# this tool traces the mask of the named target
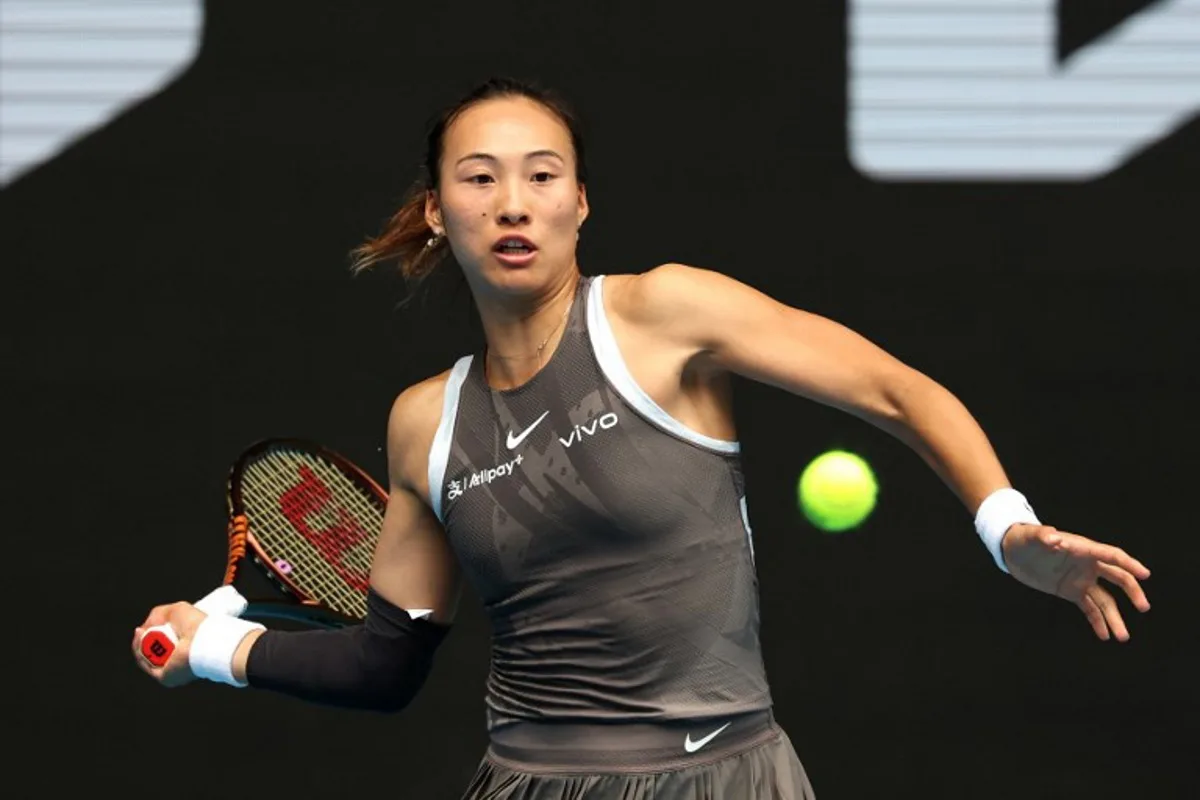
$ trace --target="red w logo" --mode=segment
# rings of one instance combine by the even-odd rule
[[[350,549],[361,544],[367,538],[367,530],[341,505],[330,506],[334,496],[331,490],[311,468],[302,465],[299,469],[301,481],[280,497],[280,510],[289,521],[349,585],[365,593],[369,576],[344,564],[344,555]],[[319,514],[327,519],[333,516],[333,520],[320,529],[309,524],[309,516]]]

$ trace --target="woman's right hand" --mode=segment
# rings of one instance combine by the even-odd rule
[[[132,644],[134,658],[141,669],[164,686],[170,688],[186,684],[195,679],[189,664],[190,645],[196,630],[207,615],[189,602],[178,602],[159,606],[152,609],[142,624],[135,629]],[[141,640],[144,632],[150,628],[165,624],[170,625],[177,639],[174,650],[163,667],[156,667],[145,658],[141,651]]]

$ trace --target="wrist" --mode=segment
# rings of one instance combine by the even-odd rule
[[[975,529],[999,568],[1006,573],[1009,573],[1003,557],[1002,543],[1005,535],[1013,525],[1022,523],[1036,525],[1041,524],[1024,495],[1014,489],[1006,487],[993,492],[980,504],[975,516]]]
[[[267,631],[263,628],[250,632],[240,641],[234,653],[231,664],[231,672],[234,679],[243,685],[248,685],[247,665],[250,652],[255,642]]]
[[[234,673],[234,660],[248,636],[255,633],[255,638],[265,629],[264,625],[220,614],[208,615],[200,624],[191,639],[188,656],[190,669],[196,677],[228,684],[240,688],[246,686],[244,664],[244,657],[240,676]]]

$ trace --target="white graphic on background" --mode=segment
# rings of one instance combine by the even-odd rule
[[[877,179],[1004,180],[1084,180],[1105,175],[1195,117],[1200,109],[1200,0],[1164,0],[1136,13],[1059,64],[1057,0],[848,0],[848,134],[851,161],[860,172]]]
[[[542,422],[549,413],[547,410],[519,434],[514,436],[513,431],[509,431],[506,438],[506,444],[509,450],[516,448],[537,426],[541,422]]]
[[[732,723],[727,723],[699,740],[693,741],[689,733],[685,738],[685,752],[692,753],[698,751],[711,741],[714,738],[728,727]]]
[[[755,562],[752,532],[750,525],[748,514],[747,500],[746,496],[742,496],[739,501],[742,519],[746,533],[752,564]]]
[[[619,417],[614,412],[608,412],[592,420],[588,423],[574,425],[566,438],[558,437],[559,441],[565,448],[569,448],[574,444],[582,442],[585,437],[593,437],[600,431],[606,431],[611,429],[619,423]]]
[[[493,467],[474,472],[457,480],[452,480],[447,483],[447,500],[453,500],[462,495],[468,489],[489,484],[499,478],[504,478],[513,475],[516,467],[523,463],[523,456],[519,455],[509,461],[497,465]]]
[[[0,0],[0,186],[6,185],[34,167],[55,157],[66,147],[116,118],[137,102],[160,91],[190,65],[198,52],[202,26],[202,0]]]

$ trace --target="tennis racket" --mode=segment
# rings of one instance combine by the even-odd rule
[[[332,628],[361,622],[366,617],[366,599],[370,569],[388,495],[367,473],[340,454],[303,439],[265,439],[242,451],[230,470],[227,486],[228,554],[222,586],[195,604],[201,611],[258,619],[286,619],[316,627]],[[154,666],[164,666],[174,650],[178,638],[167,624],[147,629],[139,642],[142,655]],[[247,558],[278,588],[278,596],[247,600],[236,586]]]

